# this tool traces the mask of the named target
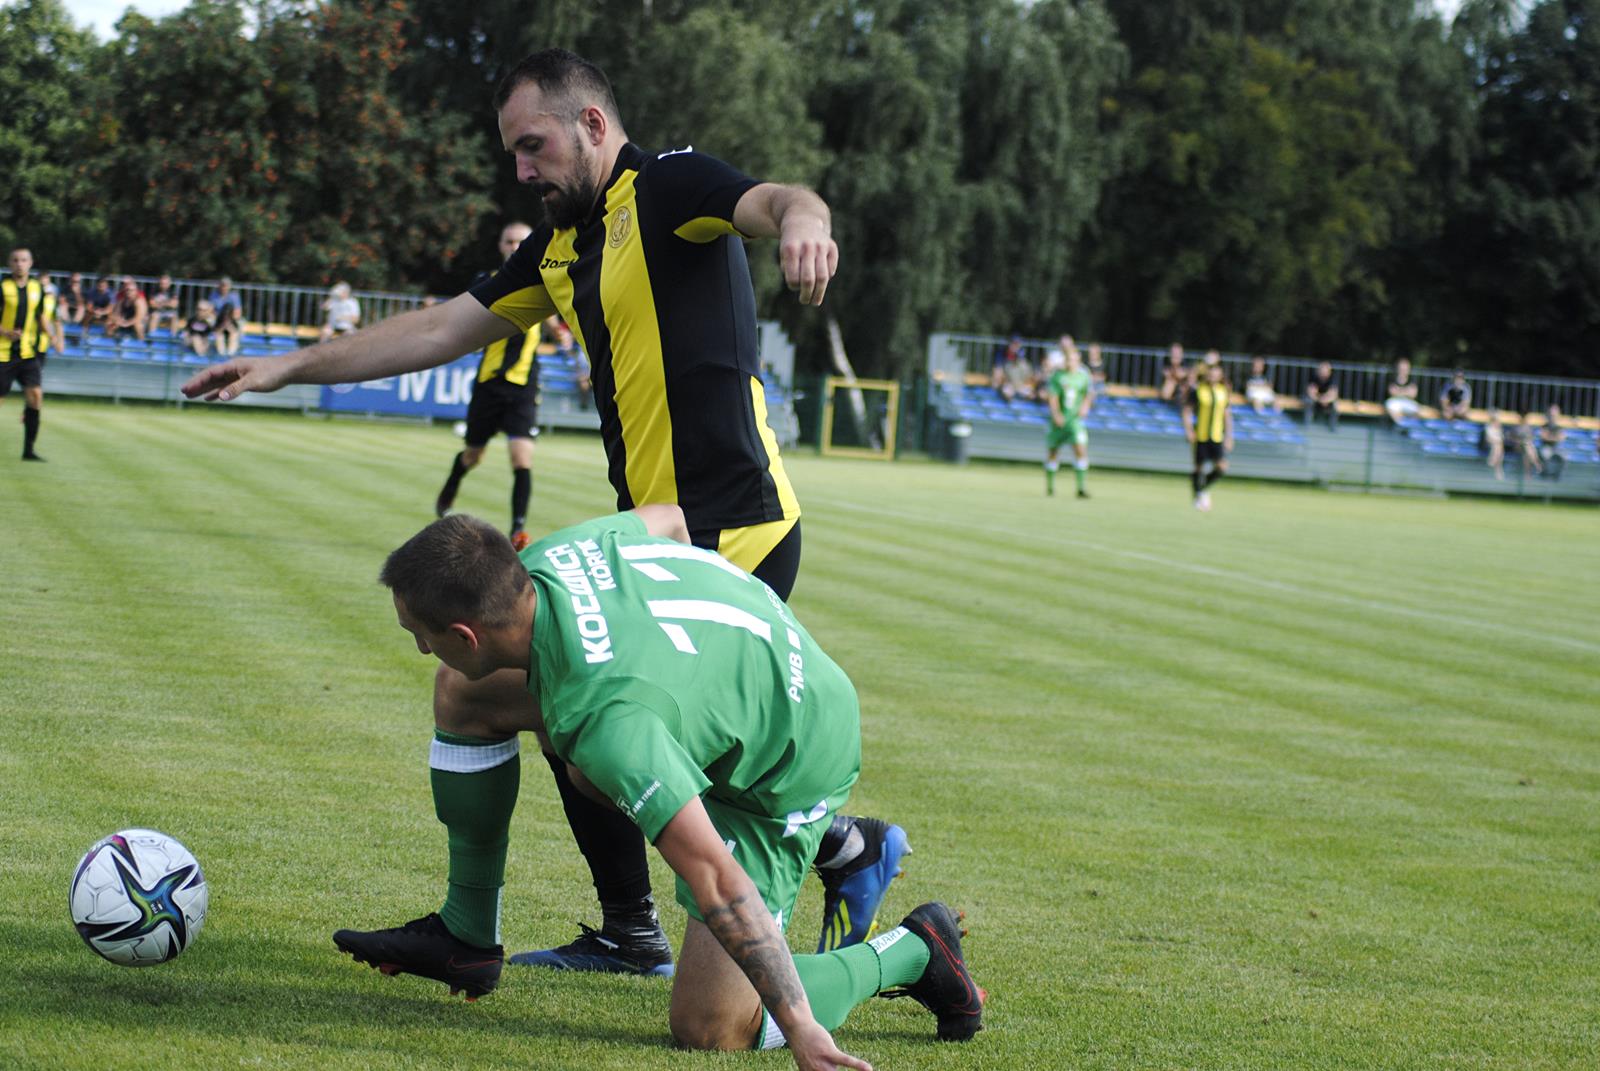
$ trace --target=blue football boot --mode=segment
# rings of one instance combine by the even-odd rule
[[[819,954],[865,941],[875,932],[877,913],[892,880],[902,874],[901,859],[912,852],[905,832],[900,826],[872,818],[855,817],[854,821],[863,838],[863,851],[854,859],[839,868],[817,868],[825,890],[822,931],[817,950]]]

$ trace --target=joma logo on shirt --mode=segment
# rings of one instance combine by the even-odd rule
[[[574,257],[567,259],[558,259],[550,257],[546,257],[541,262],[539,266],[540,270],[552,270],[565,268],[577,262],[578,258]]]

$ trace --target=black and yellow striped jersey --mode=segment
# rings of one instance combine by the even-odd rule
[[[622,148],[602,199],[578,227],[555,230],[541,223],[493,277],[471,291],[484,306],[529,333],[553,311],[562,315],[589,358],[596,406],[619,510],[652,503],[676,503],[684,510],[690,531],[737,528],[799,516],[799,508],[768,423],[758,361],[754,295],[742,242],[730,218],[738,201],[756,182],[721,161],[686,149],[654,156],[629,143]]]
[[[483,349],[474,382],[481,384],[492,381],[519,387],[531,387],[537,390],[538,378],[537,347],[540,338],[539,325],[492,343]],[[474,286],[481,285],[493,277],[491,273],[484,272],[474,280]]]
[[[43,296],[41,315],[36,318],[34,351],[37,356],[44,356],[52,346],[52,339],[46,325],[54,322],[59,301],[56,294],[46,290]]]
[[[1226,440],[1228,409],[1232,393],[1227,383],[1212,383],[1202,380],[1193,387],[1184,407],[1194,412],[1196,441],[1221,443]]]
[[[44,291],[39,279],[31,277],[20,286],[12,276],[0,281],[0,331],[19,331],[20,338],[0,338],[0,362],[32,359],[43,351],[42,325],[47,315],[44,308]]]

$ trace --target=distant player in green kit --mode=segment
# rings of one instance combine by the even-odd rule
[[[1046,391],[1051,417],[1046,439],[1048,452],[1045,464],[1047,495],[1054,495],[1059,450],[1062,445],[1071,442],[1075,456],[1074,471],[1079,499],[1090,497],[1086,489],[1087,455],[1087,431],[1085,420],[1092,406],[1092,376],[1082,367],[1081,356],[1071,336],[1063,335],[1060,341],[1060,353],[1054,358],[1057,364],[1048,381]]]
[[[441,911],[392,929],[336,932],[337,946],[388,974],[407,973],[438,980],[475,998],[497,986],[504,957],[497,932],[463,940],[457,916],[486,910],[496,931],[516,779],[519,732],[532,731],[581,791],[631,818],[677,874],[677,899],[690,915],[671,993],[670,1028],[679,1045],[699,1049],[789,1048],[800,1068],[871,1068],[836,1048],[830,1035],[855,1005],[876,994],[912,996],[935,1014],[939,1039],[965,1041],[980,1029],[984,996],[963,964],[957,913],[929,902],[871,941],[816,955],[792,956],[782,934],[821,839],[858,777],[861,757],[858,701],[853,685],[768,586],[710,550],[690,545],[682,510],[665,504],[646,506],[556,532],[518,553],[490,524],[460,514],[435,522],[390,555],[379,578],[392,590],[398,620],[423,654],[432,654],[469,682],[473,697],[433,746],[453,753],[448,768],[504,771],[495,821],[487,822],[481,802],[456,813],[447,791],[434,796],[449,835],[449,886]]]

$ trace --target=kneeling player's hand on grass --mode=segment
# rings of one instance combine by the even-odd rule
[[[786,1040],[797,1066],[803,1071],[833,1071],[838,1068],[854,1069],[854,1071],[872,1071],[871,1065],[865,1061],[850,1055],[837,1048],[828,1032],[813,1021],[809,1026],[795,1032],[795,1036],[786,1036]]]
[[[229,401],[247,391],[266,392],[277,390],[287,382],[287,362],[280,358],[234,358],[224,363],[210,367],[194,376],[182,386],[182,392],[189,398],[202,397],[207,401]]]

